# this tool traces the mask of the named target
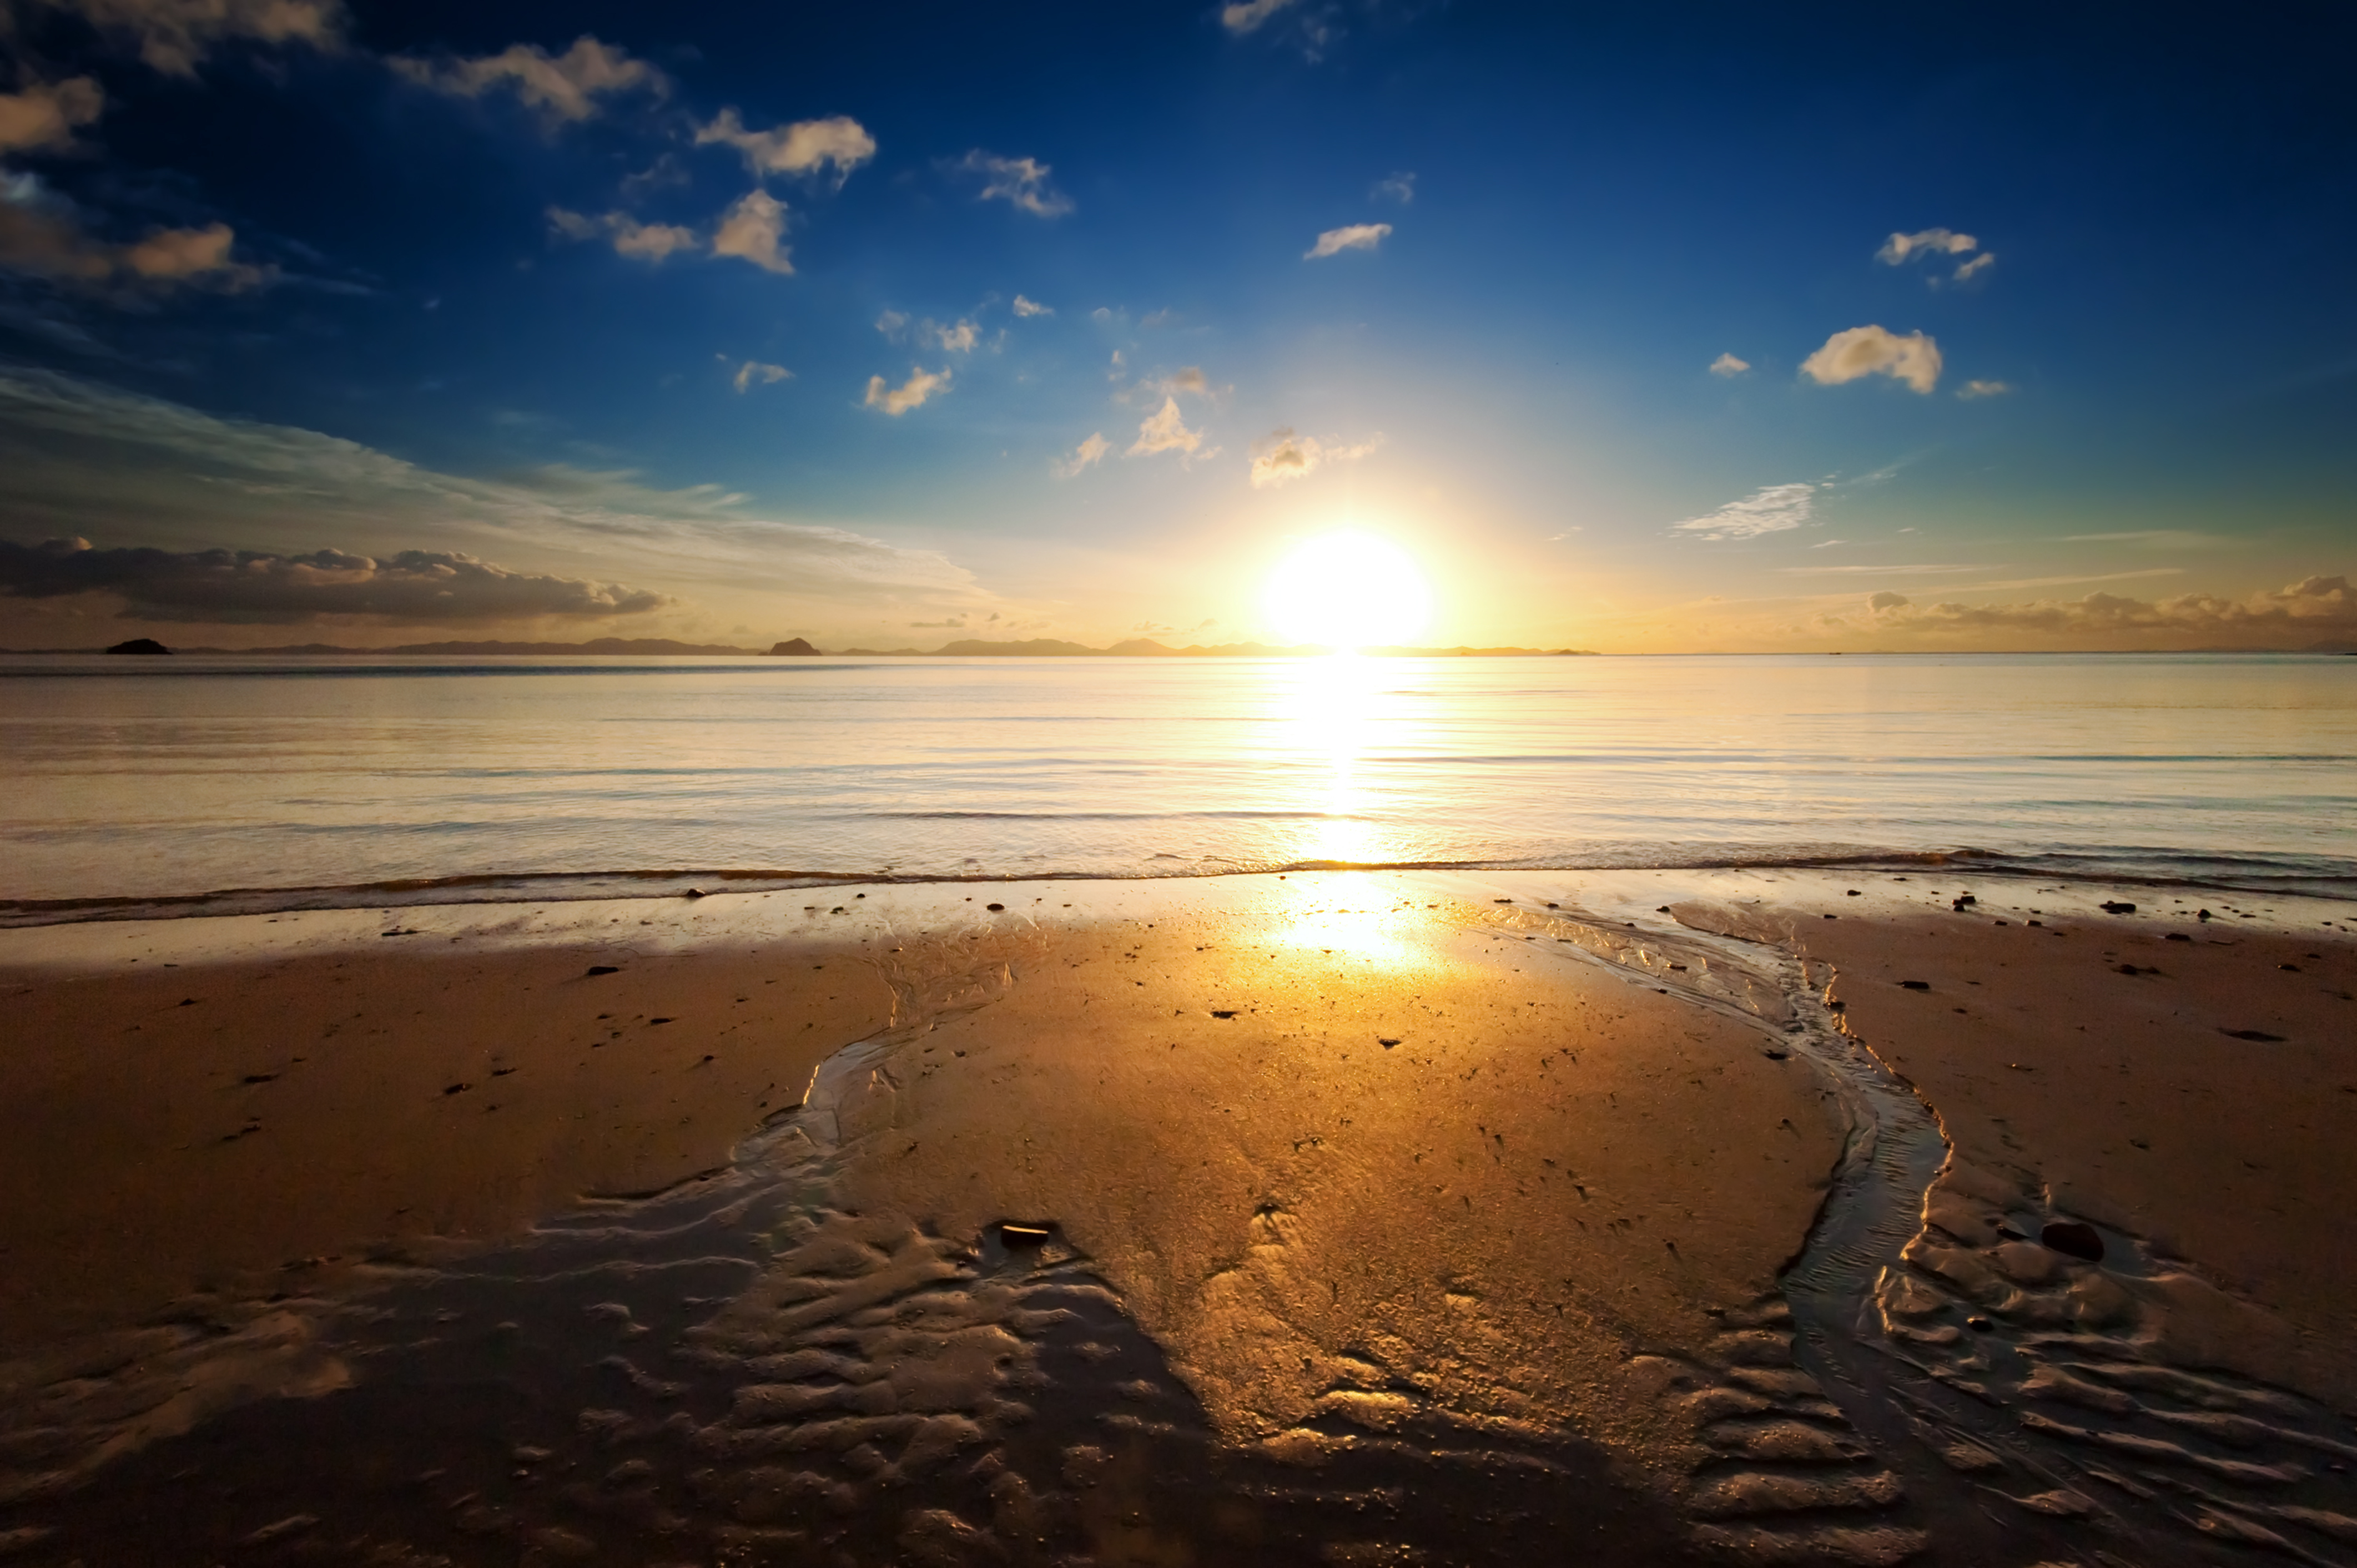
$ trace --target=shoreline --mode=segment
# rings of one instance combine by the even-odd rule
[[[1210,877],[843,885],[683,899],[405,907],[391,942],[376,910],[48,925],[0,932],[0,972],[38,1049],[1,1061],[0,1114],[74,1127],[71,1148],[0,1139],[13,1189],[42,1195],[8,1218],[11,1270],[51,1296],[12,1300],[0,1400],[91,1444],[54,1495],[102,1498],[232,1417],[256,1428],[402,1397],[387,1369],[439,1351],[411,1300],[569,1347],[568,1311],[674,1324],[649,1379],[781,1354],[908,1289],[952,1294],[972,1333],[1031,1345],[1004,1303],[1084,1288],[1113,1305],[1093,1342],[1135,1348],[1211,1452],[1317,1476],[1476,1441],[1518,1459],[1566,1440],[1699,1551],[1818,1529],[1808,1497],[1842,1495],[1866,1561],[1897,1562],[1980,1488],[2119,1444],[2176,1466],[2277,1465],[2267,1444],[2357,1443],[2357,1261],[2313,1244],[2309,1216],[2338,1211],[2357,1124],[2357,958],[2342,901],[2204,896],[1944,866],[1898,870],[1319,871]],[[1869,1098],[1885,1080],[1936,1119],[1933,1170],[1884,1170]],[[745,1258],[691,1310],[633,1272],[694,1230],[693,1256]],[[2214,1454],[2169,1411],[2172,1377],[2270,1425]],[[982,1380],[958,1373],[955,1420],[1018,1453]],[[2022,1504],[2030,1532],[2143,1509],[2108,1492],[2082,1510]],[[874,1377],[934,1377],[917,1341],[873,1341]],[[55,1335],[73,1324],[150,1347],[122,1368]],[[583,1346],[538,1372],[560,1404],[606,1352]],[[2107,1254],[2094,1263],[2038,1240],[2056,1221],[2088,1226]],[[1927,1419],[1988,1464],[1958,1471],[1921,1444]],[[1742,1446],[1830,1443],[1799,1469]],[[565,1278],[607,1294],[559,1312],[544,1296]],[[1045,1228],[1031,1252],[1000,1240],[1011,1220]],[[65,1502],[38,1528],[100,1528]],[[163,1324],[216,1325],[157,1352]],[[42,1393],[70,1366],[92,1394]],[[1830,1309],[1803,1276],[1831,1262]],[[842,1417],[815,1384],[807,1415]]]
[[[1947,871],[1956,875],[2045,879],[2086,886],[2202,891],[2349,904],[2357,919],[2357,862],[2299,865],[2287,857],[2229,857],[2195,852],[2073,851],[2028,856],[1962,847],[1834,854],[1729,854],[1670,860],[1605,857],[1587,863],[1569,856],[1547,863],[1462,861],[1364,863],[1311,860],[1178,871],[1157,865],[1124,872],[1034,870],[961,873],[753,868],[627,869],[540,873],[474,872],[350,884],[210,889],[201,892],[0,898],[0,930],[125,920],[478,905],[493,906],[638,898],[652,900],[833,887],[1001,886],[1020,883],[1145,883],[1316,874],[1435,874],[1567,875],[1780,872],[1870,875]],[[2124,868],[2115,861],[2133,853],[2213,868],[2209,874]],[[2277,866],[2273,877],[2255,870],[2239,876],[2213,869],[2236,858],[2254,867]]]

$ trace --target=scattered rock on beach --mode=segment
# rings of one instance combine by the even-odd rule
[[[2105,901],[2099,906],[2104,912],[2115,915],[2134,914],[2138,907],[2132,902],[2114,901]]]
[[[2231,1029],[2222,1028],[2220,1032],[2229,1037],[2248,1041],[2263,1043],[2283,1043],[2287,1037],[2257,1029]]]
[[[587,976],[593,977],[619,972],[619,966],[599,964],[590,966],[587,971]]]
[[[1928,992],[1931,988],[1930,983],[1921,980],[1903,980],[1897,983],[1901,988],[1920,992]]]

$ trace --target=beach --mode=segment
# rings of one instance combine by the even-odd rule
[[[864,885],[680,897],[398,907],[35,926],[0,933],[0,980],[21,1047],[0,1063],[5,1262],[2,1535],[40,1562],[213,1561],[222,1552],[391,1562],[780,1560],[1512,1562],[1566,1529],[1622,1560],[1937,1561],[1979,1550],[2201,1561],[2218,1540],[2270,1537],[2328,1554],[2357,1510],[2345,1464],[2357,1455],[2357,1264],[2330,1240],[2357,1130],[2357,960],[2340,900],[1969,874],[1964,870],[1307,872],[1211,878]]]

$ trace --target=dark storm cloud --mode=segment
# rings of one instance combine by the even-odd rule
[[[208,623],[291,624],[329,617],[361,617],[414,624],[450,624],[539,618],[596,618],[650,612],[674,602],[660,593],[622,585],[513,572],[463,553],[408,550],[381,560],[328,549],[297,556],[220,549],[181,553],[145,547],[98,549],[78,539],[48,541],[33,547],[0,541],[0,596],[52,598],[106,592],[124,598],[125,618]]]

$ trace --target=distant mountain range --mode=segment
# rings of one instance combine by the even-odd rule
[[[1192,645],[1177,650],[1149,639],[1134,639],[1104,648],[1093,648],[1073,642],[1045,639],[1016,641],[958,640],[930,651],[909,648],[893,650],[849,649],[842,650],[844,656],[887,657],[1295,657],[1324,655],[1331,650],[1313,644],[1285,647],[1257,643],[1241,643],[1213,646]],[[1591,650],[1538,650],[1511,647],[1472,648],[1373,647],[1358,650],[1367,655],[1426,657],[1450,656],[1480,657],[1589,654]]]

